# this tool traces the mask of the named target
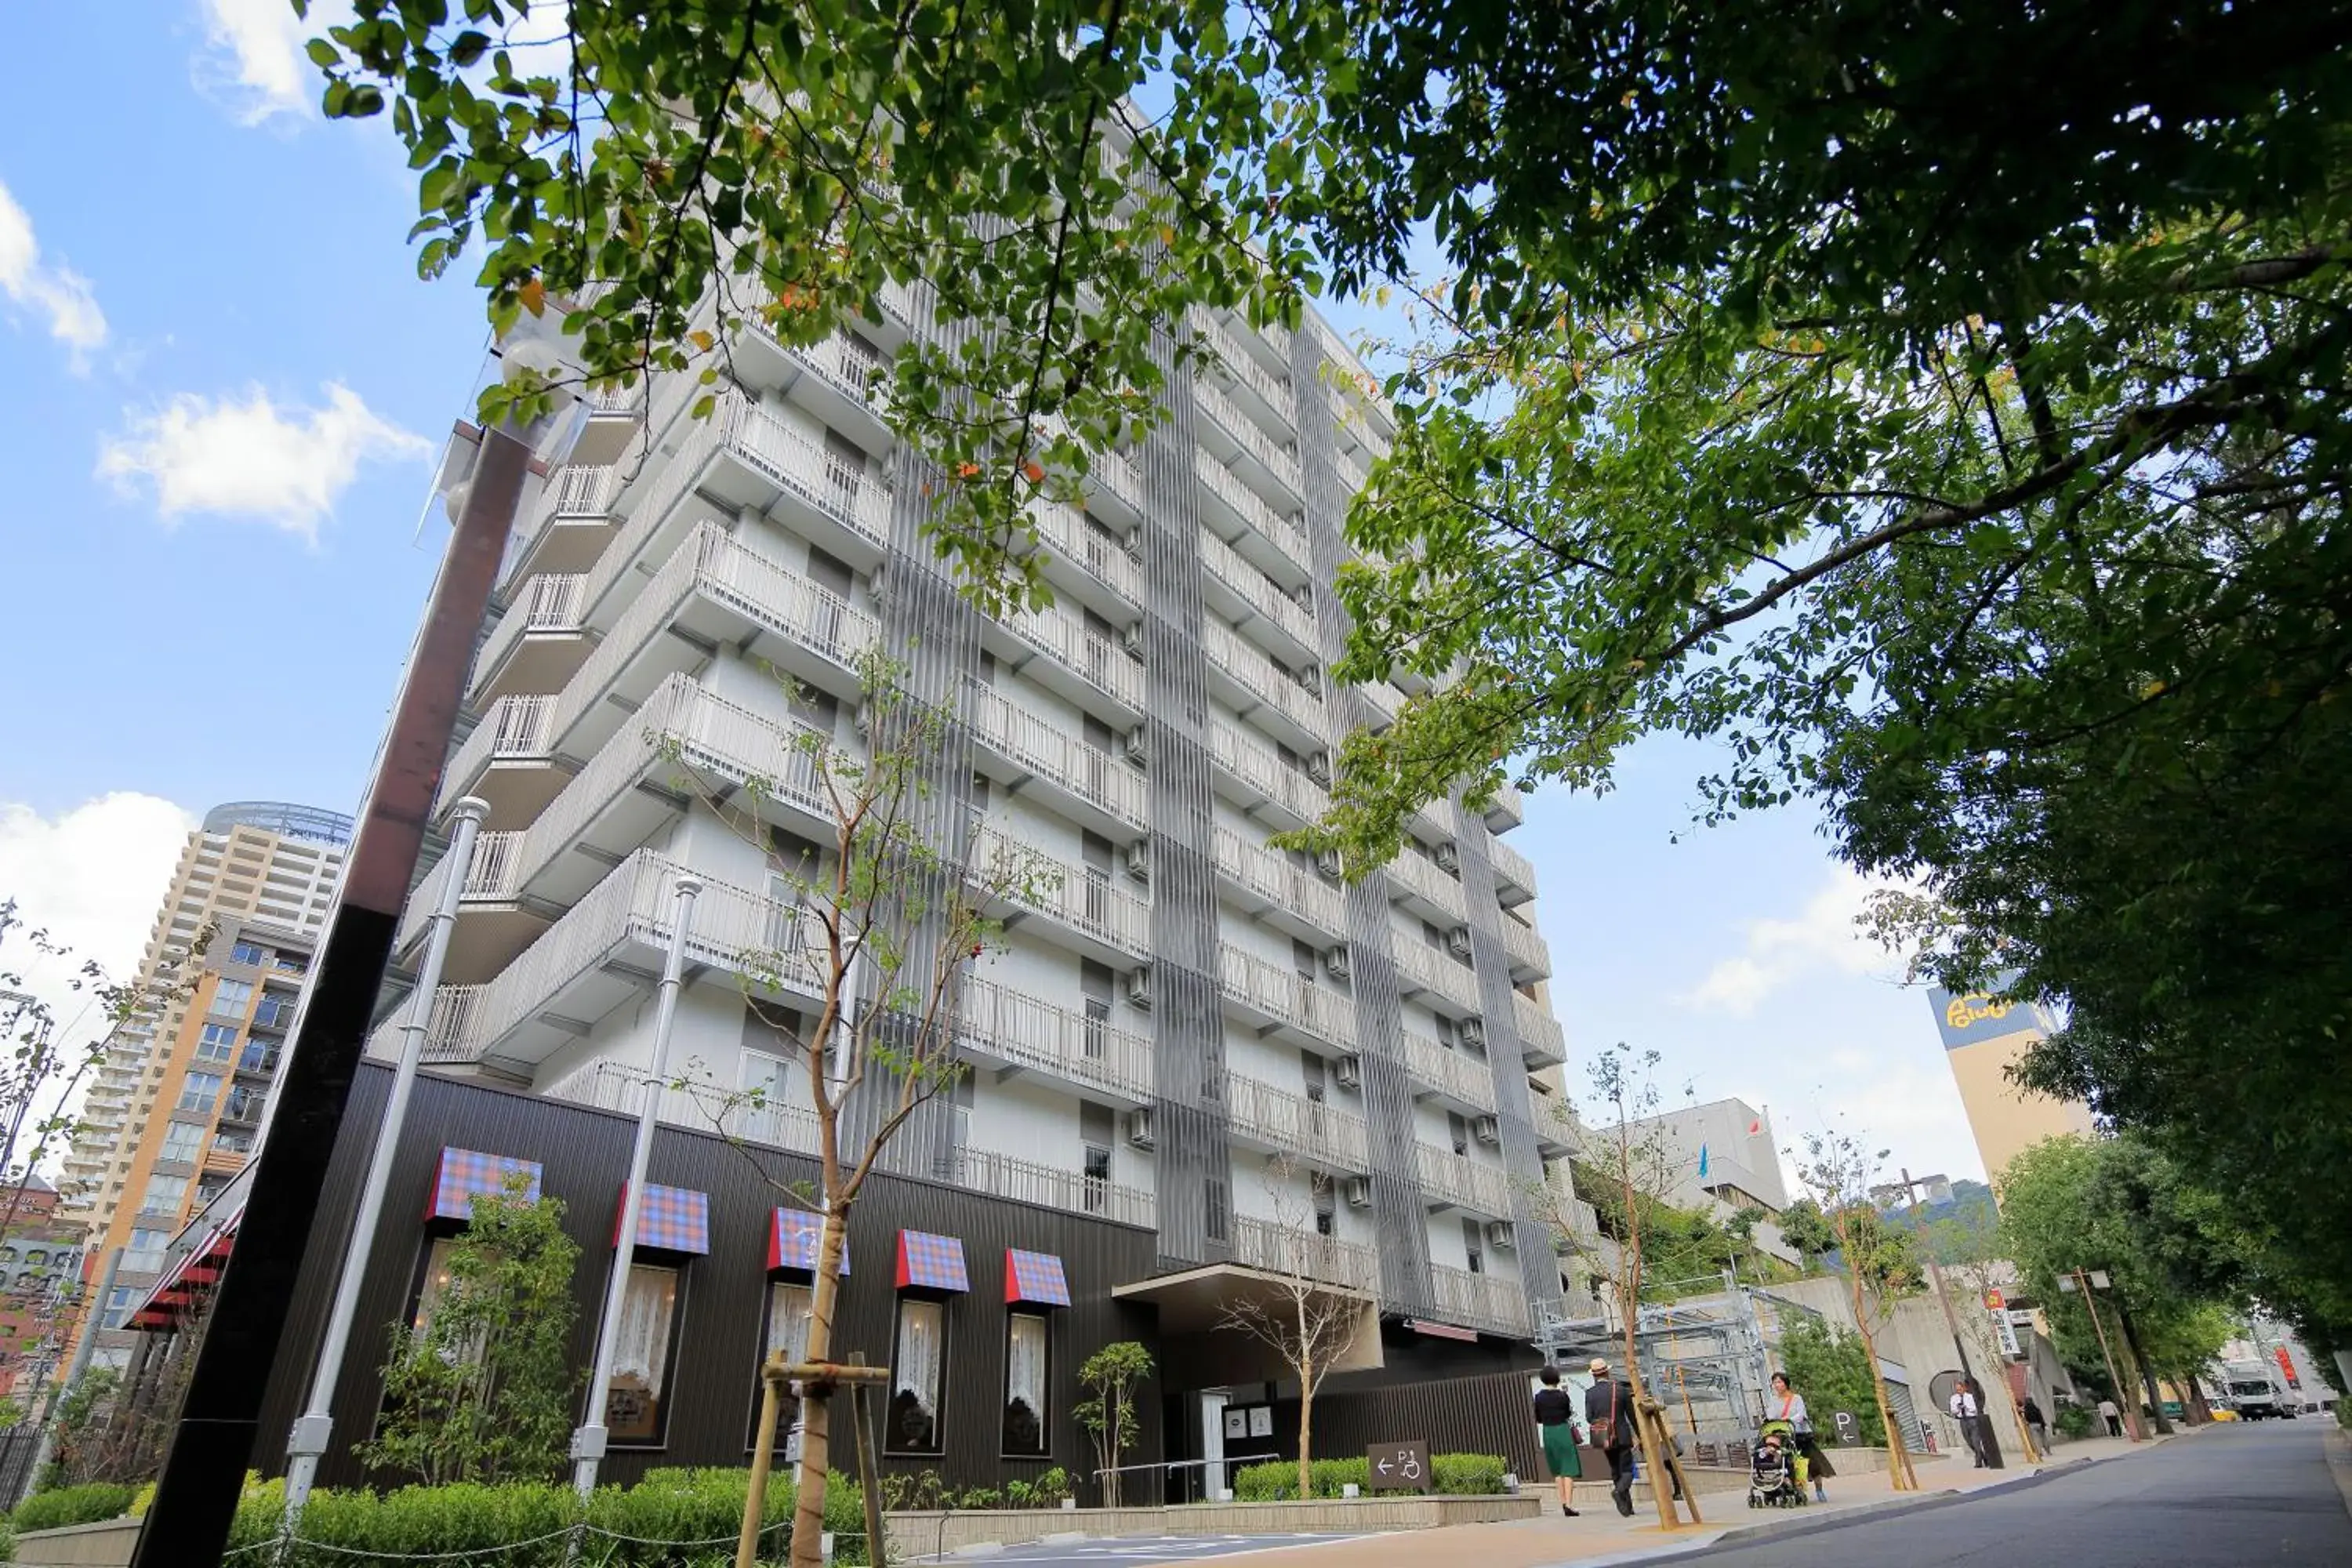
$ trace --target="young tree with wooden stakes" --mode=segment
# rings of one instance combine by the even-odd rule
[[[1273,1210],[1274,1259],[1255,1266],[1279,1281],[1271,1300],[1236,1295],[1223,1307],[1217,1327],[1250,1338],[1280,1358],[1299,1384],[1297,1496],[1303,1500],[1313,1498],[1311,1472],[1314,1402],[1323,1382],[1355,1345],[1364,1328],[1368,1300],[1347,1289],[1337,1247],[1316,1227],[1311,1202],[1301,1198],[1300,1168],[1287,1157],[1278,1155],[1268,1162],[1263,1179]]]
[[[685,789],[766,858],[775,898],[767,945],[735,955],[746,996],[804,1066],[807,1104],[788,1103],[768,1084],[720,1092],[696,1077],[647,1088],[687,1092],[778,1191],[820,1215],[802,1363],[833,1363],[839,1274],[850,1215],[887,1147],[924,1104],[952,1086],[962,1068],[953,1053],[959,984],[1002,934],[995,909],[1040,904],[1056,882],[1049,862],[1003,835],[989,835],[984,853],[959,859],[942,847],[962,839],[937,807],[935,771],[950,748],[949,719],[908,691],[900,664],[877,651],[857,659],[865,745],[853,749],[811,728],[791,734],[761,774],[725,775],[677,735],[655,736]],[[832,1430],[826,1399],[803,1401],[791,1562],[802,1568],[820,1563]],[[819,1171],[813,1184],[784,1179],[741,1132],[743,1112],[809,1117]],[[752,1552],[761,1522],[778,1399],[768,1381],[740,1551]],[[784,806],[799,818],[816,811],[832,822],[831,840],[810,854],[785,849],[772,831]],[[771,998],[816,997],[805,1028],[792,1029]]]
[[[1887,1440],[1889,1479],[1895,1490],[1917,1490],[1918,1483],[1902,1428],[1895,1420],[1876,1352],[1873,1316],[1885,1303],[1917,1287],[1918,1269],[1908,1235],[1885,1226],[1872,1198],[1887,1151],[1873,1151],[1850,1132],[1808,1133],[1798,1174],[1828,1218],[1842,1253],[1857,1329],[1870,1363],[1873,1390]]]

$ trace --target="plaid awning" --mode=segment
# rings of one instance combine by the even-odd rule
[[[226,1263],[244,1211],[241,1205],[174,1261],[166,1274],[151,1288],[146,1299],[125,1318],[122,1326],[129,1329],[169,1331],[177,1329],[184,1312],[194,1302],[199,1294],[217,1280]]]
[[[445,1146],[442,1152],[427,1218],[470,1220],[474,1199],[480,1194],[502,1193],[508,1173],[520,1171],[529,1174],[528,1195],[535,1200],[540,1194],[542,1168],[539,1162]]]
[[[903,1229],[898,1236],[897,1288],[900,1289],[924,1289],[955,1292],[969,1292],[969,1280],[961,1241],[958,1238]]]
[[[1062,1259],[1054,1255],[1008,1248],[1005,1255],[1005,1300],[1007,1303],[1067,1307],[1073,1304]]]
[[[823,1215],[804,1210],[780,1208],[774,1212],[768,1264],[770,1270],[785,1268],[814,1272],[821,1241]],[[836,1277],[847,1277],[851,1271],[847,1238],[844,1236]]]
[[[709,1197],[706,1193],[648,1183],[639,1212],[635,1245],[701,1256],[709,1254]],[[621,1237],[621,1224],[628,1195],[625,1183],[616,1201],[613,1244],[617,1249]]]

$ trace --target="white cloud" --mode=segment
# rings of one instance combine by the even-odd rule
[[[21,976],[27,990],[53,1006],[60,1027],[70,1026],[79,1015],[85,1032],[99,1026],[94,1009],[82,1016],[89,991],[74,992],[70,984],[83,961],[96,961],[112,980],[125,980],[134,972],[178,856],[196,818],[174,804],[146,793],[119,792],[100,796],[51,818],[20,804],[0,803],[0,901],[15,900],[22,926],[0,937],[0,969]],[[44,957],[36,952],[28,934],[37,929],[72,951],[68,958]]]
[[[1888,967],[1888,956],[1854,925],[1870,895],[1881,886],[1842,865],[1832,867],[1829,880],[1793,918],[1756,920],[1747,923],[1743,952],[1715,963],[1695,988],[1678,999],[1686,1006],[1748,1017],[1775,994],[1800,981],[1824,973],[1856,977]]]
[[[278,409],[260,388],[216,400],[183,393],[157,413],[131,416],[127,433],[104,444],[97,471],[131,495],[152,484],[158,513],[167,521],[193,511],[252,516],[310,541],[366,460],[430,458],[430,444],[369,410],[358,395],[340,384],[328,384],[323,407]]]
[[[258,126],[281,116],[307,118],[320,91],[318,75],[304,55],[304,42],[314,27],[324,30],[314,7],[312,19],[297,18],[288,0],[204,0],[207,47],[194,63],[195,84],[244,126]]]
[[[0,183],[0,289],[15,305],[46,316],[50,334],[68,348],[77,373],[86,368],[88,353],[105,343],[109,329],[88,280],[62,264],[44,263],[30,218],[5,186]]]

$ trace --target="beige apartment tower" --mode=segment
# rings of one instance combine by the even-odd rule
[[[1998,985],[1990,991],[1955,994],[1940,987],[1930,988],[1937,1025],[1988,1179],[1998,1194],[2006,1167],[2021,1151],[2044,1139],[2069,1134],[2089,1135],[2094,1130],[2089,1106],[2078,1100],[2062,1100],[2025,1091],[2010,1077],[2010,1068],[2057,1026],[2047,1012],[2034,1002],[2010,998]]]

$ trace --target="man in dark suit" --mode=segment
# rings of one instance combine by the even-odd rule
[[[1595,1357],[1589,1365],[1594,1382],[1585,1394],[1585,1417],[1593,1440],[1601,1449],[1610,1466],[1612,1499],[1620,1514],[1630,1518],[1635,1511],[1632,1497],[1634,1447],[1633,1397],[1630,1384],[1611,1377],[1606,1358]]]

